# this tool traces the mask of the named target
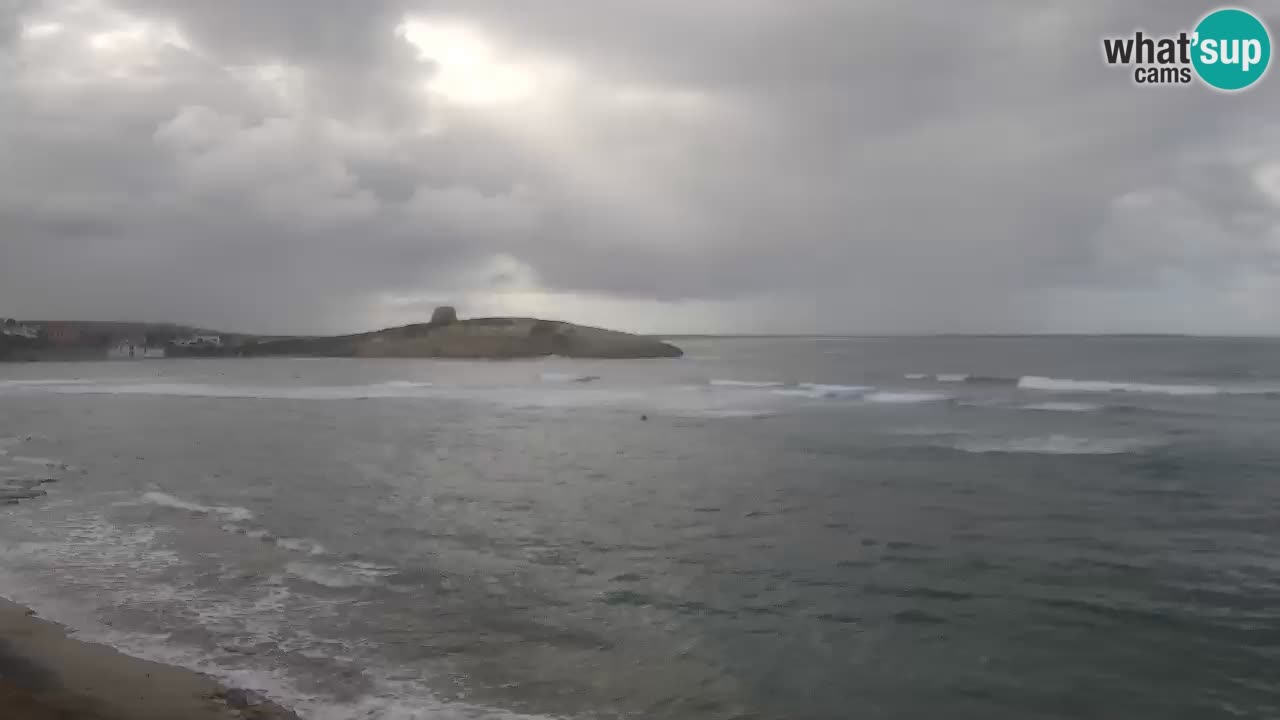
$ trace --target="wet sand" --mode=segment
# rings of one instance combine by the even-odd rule
[[[106,646],[70,639],[62,626],[37,618],[29,609],[0,599],[0,717],[11,720],[298,720],[296,715],[252,693],[222,687],[214,679],[191,671],[126,656]]]

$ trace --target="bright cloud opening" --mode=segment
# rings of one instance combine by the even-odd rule
[[[428,84],[430,90],[450,102],[466,105],[488,105],[518,102],[532,97],[538,89],[538,72],[532,68],[505,58],[483,34],[467,26],[453,22],[408,20],[397,28],[397,34],[416,49],[420,59],[435,64],[435,72]]]

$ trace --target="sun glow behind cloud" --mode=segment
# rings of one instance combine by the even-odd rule
[[[431,63],[436,67],[426,87],[447,102],[469,106],[485,106],[515,103],[532,98],[548,78],[540,76],[539,70],[534,63],[520,62],[505,56],[480,32],[466,25],[450,21],[410,19],[398,26],[396,34],[415,48],[421,60]]]

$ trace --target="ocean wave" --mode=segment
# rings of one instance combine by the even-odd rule
[[[741,408],[737,409],[728,408],[726,409],[708,409],[694,413],[698,417],[731,419],[732,418],[760,418],[773,416],[774,412],[762,409]]]
[[[163,507],[181,510],[204,515],[217,515],[231,522],[244,522],[250,520],[254,517],[253,513],[246,508],[235,506],[210,506],[192,502],[161,492],[147,492],[140,497],[143,502]]]
[[[545,372],[540,375],[541,382],[556,383],[584,383],[599,380],[601,376],[595,375],[586,375],[562,372]]]
[[[867,402],[885,404],[912,404],[948,401],[953,398],[949,395],[939,393],[917,392],[895,392],[877,391],[865,395],[863,399]]]
[[[378,573],[372,572],[366,568],[351,568],[298,561],[285,564],[285,569],[288,574],[296,578],[315,584],[334,589],[342,589],[374,585],[378,577],[383,577],[385,573]]]
[[[801,383],[793,387],[786,387],[772,390],[775,395],[792,396],[822,399],[861,397],[876,391],[876,388],[870,386],[806,383]]]
[[[327,554],[327,550],[323,545],[316,541],[304,538],[300,538],[280,537],[275,539],[275,544],[282,549],[303,553],[315,556]]]
[[[220,528],[222,531],[234,534],[243,535],[252,539],[259,540],[265,542],[275,542],[277,538],[269,531],[264,528],[249,527],[232,523],[225,523]]]
[[[1192,396],[1217,395],[1227,391],[1217,386],[1209,385],[1190,385],[1125,382],[1098,380],[1079,380],[1034,376],[1023,376],[1018,382],[1018,389],[1058,392],[1119,392]]]
[[[963,452],[978,454],[1032,454],[1055,455],[1113,455],[1133,453],[1148,450],[1159,445],[1149,440],[1134,438],[1086,438],[1055,434],[1044,436],[998,440],[968,441],[959,443],[950,447]]]
[[[1019,377],[1011,377],[965,373],[939,373],[935,374],[917,373],[907,373],[903,377],[908,380],[920,381],[925,380],[931,380],[942,383],[990,384],[1011,385],[1018,383]]]
[[[47,541],[1,544],[0,595],[33,608],[39,615],[73,630],[79,639],[110,646],[129,655],[210,675],[229,687],[256,691],[313,720],[409,720],[425,718],[490,718],[494,720],[553,720],[546,716],[525,715],[436,696],[423,676],[405,679],[405,667],[353,650],[341,665],[357,663],[370,684],[356,694],[333,693],[315,681],[320,677],[312,664],[293,662],[294,657],[335,659],[335,649],[351,645],[343,635],[311,632],[300,619],[339,602],[285,587],[281,575],[232,593],[148,581],[170,568],[184,566],[177,554],[160,546],[154,528],[128,529],[117,527],[96,516],[76,516],[57,526],[33,520],[28,532]],[[164,614],[163,628],[142,628],[126,623],[104,624],[104,609],[140,606],[176,609]],[[353,561],[341,567],[352,576],[369,575],[361,584],[372,584],[396,571],[392,566]],[[250,653],[227,651],[232,647],[274,648]],[[202,632],[207,641],[190,640]],[[320,571],[316,579],[333,579]],[[107,582],[94,574],[106,573]]]
[[[14,436],[0,437],[0,448],[6,448],[32,441],[37,436],[31,435],[23,435],[19,436]]]
[[[41,457],[19,456],[13,456],[8,459],[13,462],[29,465],[36,465],[52,470],[66,470],[70,469],[70,465],[59,460]]]
[[[711,379],[708,383],[710,386],[717,387],[754,388],[764,389],[769,388],[777,388],[784,387],[787,383],[772,381],[748,381],[729,379]]]
[[[244,386],[195,383],[98,383],[80,382],[68,384],[54,383],[30,383],[21,387],[28,390],[39,390],[59,394],[82,395],[133,395],[246,399],[331,400],[412,397],[421,397],[434,386],[429,382],[392,381],[365,385],[332,386]]]
[[[1072,402],[1044,402],[1029,404],[1018,407],[1023,410],[1053,412],[1091,412],[1103,410],[1104,406],[1092,403]]]
[[[35,387],[47,385],[63,385],[86,384],[92,381],[85,379],[64,379],[52,378],[46,379],[0,380],[0,388],[11,387],[19,388],[24,387]]]
[[[327,555],[329,552],[326,547],[317,541],[306,538],[285,537],[277,536],[266,528],[249,526],[233,522],[221,525],[220,529],[228,533],[240,535],[266,543],[270,543],[284,550],[315,556]]]

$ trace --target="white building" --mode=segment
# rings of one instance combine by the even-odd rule
[[[34,339],[38,337],[40,330],[40,326],[29,324],[20,324],[10,325],[4,324],[0,326],[0,330],[5,336],[20,337],[30,339]]]

